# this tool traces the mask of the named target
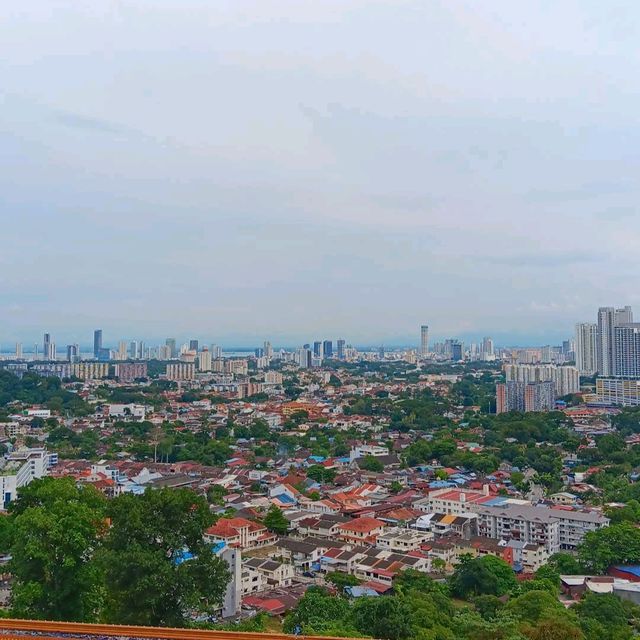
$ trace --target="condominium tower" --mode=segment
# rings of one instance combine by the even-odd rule
[[[592,376],[596,374],[598,369],[598,325],[594,323],[576,323],[575,342],[575,347],[576,365],[581,376]]]
[[[421,328],[420,357],[425,357],[429,354],[429,329],[428,325],[422,325]]]

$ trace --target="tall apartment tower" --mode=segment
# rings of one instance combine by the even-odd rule
[[[575,333],[575,349],[576,365],[581,375],[586,376],[592,376],[596,374],[598,370],[598,325],[594,323],[577,323]]]
[[[99,329],[94,330],[93,347],[93,352],[94,358],[98,358],[102,349],[102,331],[103,330]]]
[[[327,359],[331,359],[333,356],[333,344],[331,340],[324,340],[322,344],[323,356],[323,357]]]
[[[423,324],[420,328],[420,356],[425,359],[429,353],[429,324]]]
[[[66,358],[68,362],[73,363],[80,361],[80,348],[78,344],[71,344],[67,346],[67,358]]]
[[[609,376],[614,375],[615,369],[615,327],[624,324],[633,323],[633,314],[630,306],[626,306],[620,309],[616,309],[612,307],[601,307],[598,311],[598,347],[597,351],[598,359],[598,373],[603,376]]]
[[[168,348],[169,352],[169,358],[172,359],[176,358],[177,356],[176,342],[175,338],[167,338],[165,341],[165,346]]]
[[[337,357],[340,361],[345,359],[345,340],[343,339],[338,339],[337,342]]]
[[[45,333],[43,341],[43,358],[48,361],[52,361],[56,359],[56,348],[55,344],[51,339],[50,333]]]
[[[482,341],[481,350],[481,356],[483,360],[492,360],[494,357],[494,343],[492,337],[484,337]]]
[[[624,323],[614,328],[614,375],[617,376],[631,378],[640,378],[640,323]]]

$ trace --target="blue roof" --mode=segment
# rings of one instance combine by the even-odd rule
[[[325,457],[316,455],[312,455],[308,457],[310,458],[309,459],[314,461],[315,462],[323,462],[327,459]]]
[[[194,558],[196,556],[186,549],[184,549],[177,552],[174,558],[174,564],[179,565]],[[211,547],[212,552],[217,555],[221,551],[225,548],[226,544],[223,540],[218,542],[214,543]]]
[[[276,498],[282,502],[284,503],[291,504],[296,504],[296,500],[292,498],[292,497],[285,493],[281,493],[274,496]]]
[[[640,577],[640,565],[615,565],[615,569],[623,572],[632,574],[632,575]]]
[[[368,596],[375,597],[379,595],[375,590],[369,587],[361,586],[346,586],[343,590],[353,597],[357,597]]]
[[[483,503],[483,505],[494,506],[499,506],[505,503],[508,499],[508,497],[502,496],[498,496],[488,501]]]
[[[454,487],[455,483],[447,481],[442,480],[438,480],[429,483],[429,487],[432,488],[443,488]]]

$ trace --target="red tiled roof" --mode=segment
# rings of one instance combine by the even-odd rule
[[[339,529],[346,531],[360,532],[363,533],[372,531],[376,529],[384,527],[384,522],[370,517],[360,517],[343,524],[339,525]]]

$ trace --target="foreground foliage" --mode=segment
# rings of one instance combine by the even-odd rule
[[[107,621],[112,623],[184,626],[197,614],[214,612],[222,599],[229,579],[227,566],[203,541],[203,533],[213,520],[206,501],[188,489],[149,490],[140,497],[125,493],[109,502],[92,487],[77,487],[73,478],[56,479],[46,478],[26,486],[3,525],[11,531],[3,537],[12,557],[10,569],[14,576],[12,595],[12,616],[75,621]]]

